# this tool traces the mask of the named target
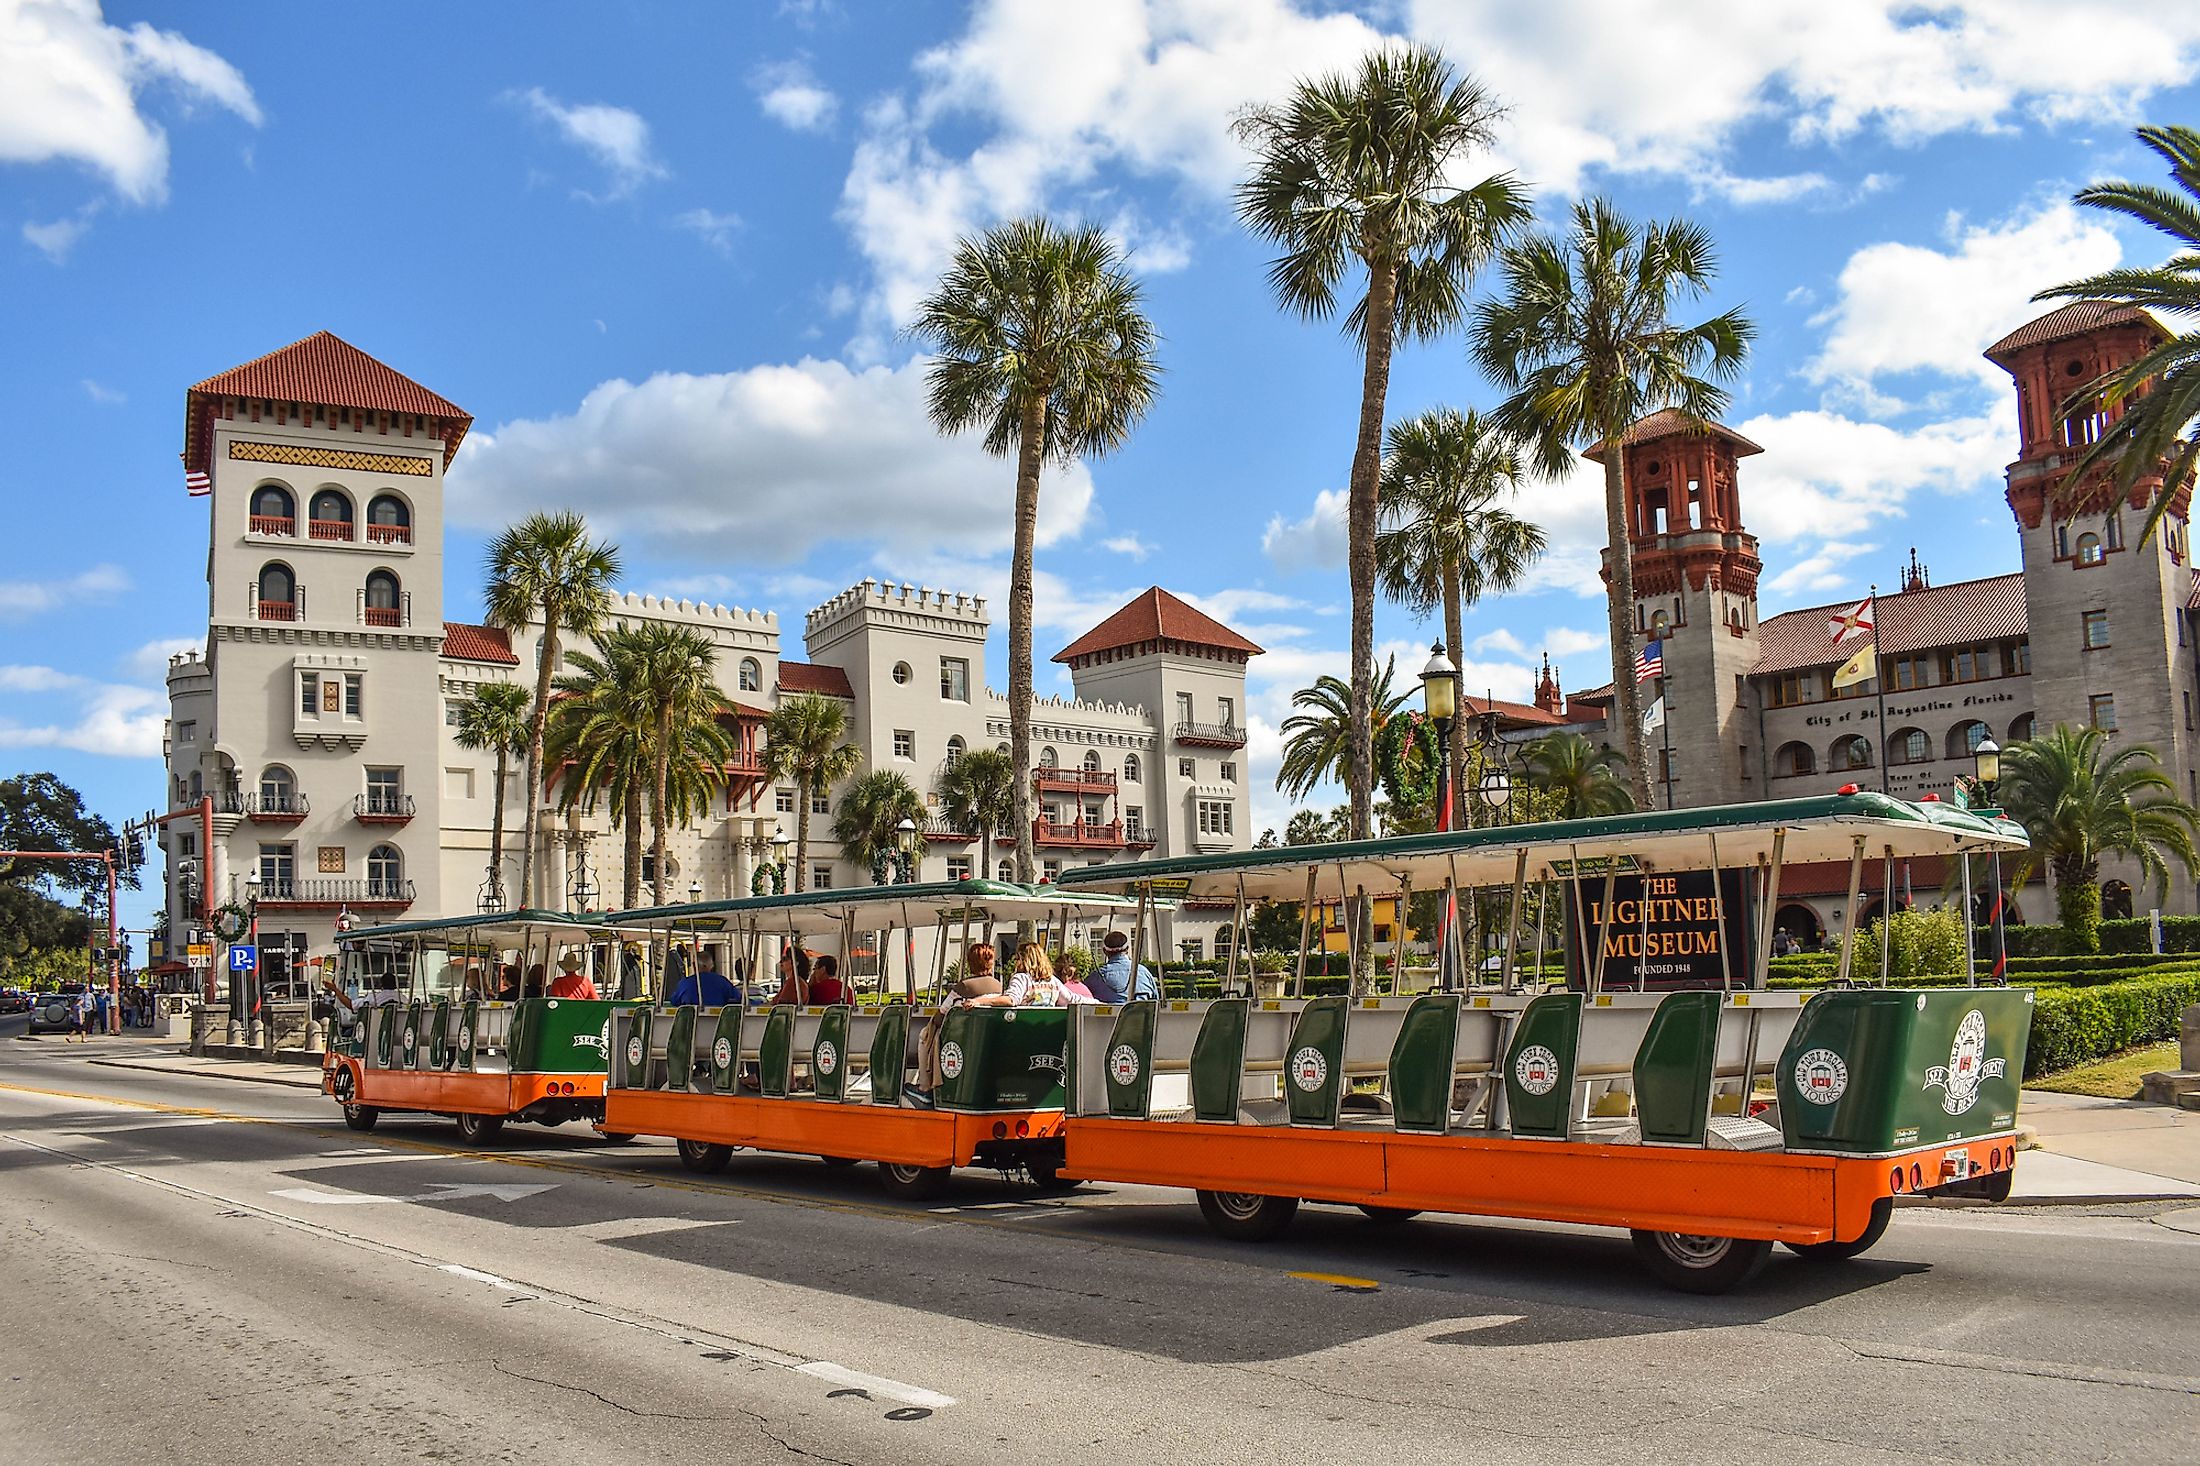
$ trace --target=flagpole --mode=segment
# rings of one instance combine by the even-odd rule
[[[1876,583],[1871,583],[1867,602],[1870,612],[1878,725],[1876,740],[1879,746],[1877,761],[1880,773],[1881,793],[1889,794],[1889,752],[1885,696],[1885,684],[1887,669],[1880,651],[1877,626]]]

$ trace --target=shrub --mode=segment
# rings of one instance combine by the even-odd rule
[[[2098,1059],[2127,1048],[2176,1036],[2183,1009],[2200,1001],[2200,969],[2039,993],[2036,997],[2025,1074],[2030,1077]]]
[[[1891,915],[1891,936],[1888,932],[1889,917],[1882,916],[1853,938],[1851,977],[1877,979],[1883,939],[1888,942],[1888,980],[1899,983],[1924,975],[1960,972],[1964,964],[1965,948],[1964,924],[1960,911],[1944,907],[1898,910]]]
[[[2102,921],[2099,928],[2102,953],[2151,953],[2150,922],[2146,917]],[[2187,953],[2200,951],[2200,916],[2165,916],[2161,919],[2164,953]]]
[[[2041,925],[2004,927],[2007,949],[2012,958],[2062,955],[2064,950],[2062,929],[2058,925],[2045,924]],[[1990,956],[1992,937],[1989,929],[1982,924],[1976,930],[1976,946],[1980,954]]]

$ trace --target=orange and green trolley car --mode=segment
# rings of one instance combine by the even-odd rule
[[[971,942],[995,940],[1007,926],[1026,925],[1056,948],[1082,930],[1136,914],[1134,904],[1118,896],[982,880],[776,895],[637,911],[616,918],[623,927],[666,932],[674,942],[730,945],[748,974],[772,973],[782,942],[853,955],[875,941],[877,988],[862,1001],[820,1006],[635,1008],[613,1015],[606,1129],[676,1139],[683,1162],[696,1171],[722,1170],[737,1149],[813,1155],[835,1164],[874,1161],[889,1192],[910,1198],[932,1195],[958,1166],[988,1166],[1051,1185],[1063,1159],[1063,1055],[1070,1009],[957,1005],[936,1009]]]
[[[324,1059],[323,1085],[354,1130],[371,1130],[384,1114],[407,1112],[449,1116],[469,1144],[491,1142],[508,1121],[549,1125],[603,1119],[606,1050],[613,1014],[624,1005],[614,1001],[528,996],[503,1001],[486,997],[501,966],[554,971],[560,956],[576,956],[601,986],[620,961],[618,928],[594,917],[522,909],[479,916],[400,923],[353,931],[340,938],[340,964],[346,980],[366,991],[395,991],[396,1001],[360,1004],[348,1031],[332,1039]]]
[[[1489,913],[1471,944],[1461,918],[1438,918],[1433,991],[1380,993],[1363,952],[1348,995],[1163,1001],[1071,1010],[1066,1056],[1066,1174],[1079,1179],[1190,1187],[1215,1230],[1248,1241],[1279,1234],[1303,1200],[1355,1206],[1384,1221],[1426,1210],[1627,1228],[1650,1269],[1683,1290],[1720,1292],[1753,1275],[1777,1242],[1812,1260],[1856,1256],[1877,1241],[1901,1195],[2008,1194],[2032,994],[2007,988],[1882,986],[1845,939],[1836,982],[1818,993],[1767,991],[1767,966],[1784,869],[1846,867],[1852,918],[1867,879],[1906,859],[2023,849],[2021,828],[1944,805],[1849,793],[1821,798],[1082,868],[1064,874],[1068,890],[1136,894],[1149,914],[1165,899],[1230,900],[1241,913],[1258,900],[1361,902],[1420,890],[1439,911]],[[1550,986],[1521,959],[1530,906],[1565,933],[1566,978]],[[1182,1076],[1184,1103],[1157,1104],[1157,1077]]]

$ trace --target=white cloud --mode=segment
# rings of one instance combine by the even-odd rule
[[[57,747],[106,756],[140,758],[159,757],[167,707],[165,695],[143,687],[97,682],[42,665],[0,665],[0,692],[37,697],[67,697],[74,705],[65,717],[44,721],[25,721],[0,713],[0,747]]]
[[[1792,545],[1805,541],[1851,542],[1870,524],[1904,514],[1908,500],[1921,489],[1955,496],[1997,482],[2014,436],[2013,411],[1927,423],[1910,430],[1850,418],[1833,411],[1816,409],[1750,418],[1736,429],[1766,448],[1765,455],[1746,461],[1743,491],[1744,519],[1763,542]]]
[[[638,113],[626,108],[598,103],[566,105],[537,86],[518,95],[538,119],[551,123],[566,141],[574,143],[611,173],[614,197],[630,193],[644,182],[669,175],[667,169],[652,153],[648,123]]]
[[[1107,538],[1101,541],[1101,547],[1111,552],[1125,555],[1136,561],[1144,561],[1154,548],[1135,535],[1125,535]]]
[[[87,207],[73,215],[47,222],[26,221],[20,228],[23,239],[40,251],[52,264],[64,264],[76,244],[88,230],[96,209]]]
[[[183,653],[200,651],[204,638],[179,637],[157,639],[141,645],[125,658],[122,665],[126,672],[139,679],[159,679],[165,677],[170,658]]]
[[[106,405],[118,405],[127,402],[127,394],[117,389],[110,388],[93,379],[85,378],[80,383],[87,395],[95,402]]]
[[[131,588],[130,578],[120,566],[102,563],[68,578],[52,580],[0,580],[0,620],[20,619],[41,614],[53,609],[109,600]]]
[[[1343,568],[1349,541],[1346,522],[1347,490],[1320,490],[1310,511],[1305,517],[1288,521],[1281,512],[1272,515],[1262,535],[1262,549],[1279,571],[1285,574]]]
[[[1875,543],[1844,541],[1829,541],[1819,546],[1815,552],[1794,560],[1765,582],[1766,589],[1778,596],[1793,597],[1800,593],[1835,590],[1849,583],[1850,575],[1840,567],[1860,555],[1876,552],[1880,547]]]
[[[0,6],[0,161],[39,163],[65,159],[82,163],[105,175],[120,194],[135,203],[157,203],[166,193],[168,143],[165,131],[139,111],[140,94],[161,82],[174,85],[190,101],[208,101],[257,126],[263,119],[249,87],[231,63],[175,34],[140,23],[126,30],[105,23],[98,0],[13,0]]]
[[[2109,268],[2120,259],[2120,246],[2112,231],[2061,200],[1977,226],[1951,214],[1943,224],[1946,249],[1895,241],[1873,244],[1851,254],[1838,279],[1839,298],[1814,320],[1829,327],[1823,348],[1804,370],[1810,380],[1854,389],[1870,405],[1889,406],[1876,385],[1880,378],[1923,371],[1972,382],[1997,393],[2007,391],[2007,377],[1979,354],[2003,333],[2053,307],[2031,302],[2030,295],[2044,285]]]
[[[767,116],[793,130],[819,132],[829,129],[837,113],[838,98],[819,83],[804,61],[793,60],[761,66],[751,73],[750,84],[757,95],[760,108]]]
[[[731,213],[719,214],[705,208],[695,208],[674,216],[673,222],[675,226],[695,233],[706,245],[719,254],[731,256],[733,236],[741,229],[743,222],[739,216]]]
[[[1592,632],[1563,627],[1548,627],[1533,636],[1536,645],[1531,646],[1512,630],[1503,627],[1473,638],[1469,643],[1470,650],[1483,653],[1496,652],[1524,659],[1532,659],[1546,654],[1554,658],[1562,658],[1593,650],[1602,651],[1607,645],[1606,633],[1600,631]]]
[[[470,440],[451,477],[450,512],[462,524],[489,528],[537,506],[580,509],[610,536],[648,547],[673,563],[728,559],[762,567],[796,562],[820,545],[886,546],[911,555],[937,550],[984,554],[1007,548],[1011,540],[1012,461],[985,454],[976,435],[941,436],[927,419],[923,358],[897,368],[852,369],[840,362],[806,360],[705,376],[664,372],[637,384],[615,379],[593,388],[571,414],[508,423]],[[1049,469],[1043,486],[1039,543],[1047,546],[1082,528],[1092,507],[1093,481],[1084,464]]]

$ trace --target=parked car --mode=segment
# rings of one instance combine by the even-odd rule
[[[72,1027],[74,1007],[85,987],[82,983],[64,985],[60,990],[39,996],[31,1009],[27,1029],[28,1033],[55,1032],[66,1032]]]
[[[31,995],[24,991],[12,988],[0,989],[0,1015],[5,1015],[28,1011],[32,1004]]]

